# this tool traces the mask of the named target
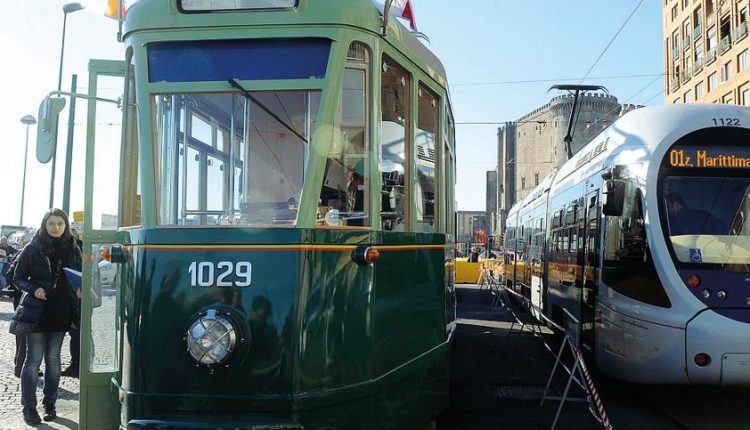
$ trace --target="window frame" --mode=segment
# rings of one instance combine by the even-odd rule
[[[381,201],[378,207],[380,222],[380,231],[408,232],[412,230],[411,215],[412,180],[413,146],[413,102],[414,77],[407,67],[403,67],[404,62],[397,60],[397,55],[393,55],[387,52],[382,52],[378,62],[380,73],[379,117],[380,139],[378,143],[378,173],[381,179],[380,184]],[[382,70],[386,64],[400,70],[404,73],[404,101],[403,112],[404,132],[403,189],[403,205],[402,221],[403,227],[396,229],[392,227],[388,229],[384,228],[382,194],[385,190],[382,182],[383,142],[382,135],[383,113],[383,92],[382,77],[387,71]]]
[[[333,226],[325,225],[324,218],[319,218],[320,214],[316,215],[315,228],[358,229],[373,229],[374,215],[372,195],[374,191],[375,182],[373,178],[371,158],[373,157],[372,124],[373,96],[373,51],[371,46],[360,40],[352,40],[347,47],[347,54],[341,73],[343,77],[347,70],[356,70],[364,73],[363,89],[364,93],[364,108],[363,117],[364,121],[362,163],[364,169],[363,178],[363,186],[362,206],[363,218],[362,225],[349,225],[348,221],[345,225]],[[339,109],[342,116],[337,115],[334,121],[339,129],[342,141],[342,158],[351,153],[347,153],[346,148],[349,142],[344,140],[343,129],[345,125],[343,116],[344,82],[342,77],[340,92]],[[359,45],[364,49],[366,57],[364,61],[350,58],[348,52],[355,45]],[[327,176],[324,172],[322,187],[319,192],[322,193]],[[327,164],[332,154],[330,152],[325,158]],[[322,207],[319,202],[318,208]]]

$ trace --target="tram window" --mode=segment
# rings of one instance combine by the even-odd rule
[[[418,92],[418,99],[417,130],[415,136],[415,142],[417,149],[417,169],[418,179],[416,193],[416,214],[417,230],[423,232],[435,232],[435,227],[437,187],[436,178],[436,141],[438,128],[439,110],[439,98],[421,83]]]
[[[575,227],[571,227],[568,229],[570,240],[568,252],[571,253],[575,253],[577,248],[578,237],[577,230]]]
[[[408,227],[408,206],[409,198],[406,178],[409,174],[408,165],[410,158],[410,145],[408,141],[410,119],[408,115],[410,104],[409,100],[410,92],[410,77],[408,72],[387,56],[383,56],[382,64],[381,113],[381,158],[379,163],[381,178],[381,207],[380,212],[382,229],[392,231],[406,231]]]
[[[455,126],[451,107],[448,105],[446,110],[447,116],[446,120],[447,130],[447,140],[448,147],[446,151],[446,170],[448,173],[446,179],[447,188],[444,200],[448,209],[446,214],[453,214],[445,218],[449,227],[447,232],[455,234],[455,186],[455,168],[453,152],[455,149]]]
[[[604,263],[602,273],[602,281],[611,288],[624,295],[639,301],[661,307],[671,307],[669,299],[658,278],[648,245],[644,219],[640,208],[642,196],[640,189],[634,184],[627,182],[626,187],[623,213],[620,217],[611,216],[605,217],[604,234],[604,244],[602,248],[604,255]]]
[[[565,217],[565,225],[573,225],[576,219],[576,214],[577,206],[575,202],[572,203],[568,205]]]
[[[214,147],[216,146],[213,136],[214,130],[210,124],[204,120],[198,115],[194,113],[191,117],[190,126],[190,136],[193,138],[198,140],[207,145]]]
[[[210,190],[222,190],[227,180],[226,175],[226,170],[225,161],[217,157],[209,156],[207,158],[207,190],[209,190],[207,197],[207,210],[214,210],[221,211],[225,207],[226,193],[210,192]]]
[[[369,102],[368,81],[369,48],[358,42],[353,42],[349,49],[347,66],[344,71],[341,94],[341,103],[338,110],[336,134],[327,159],[324,182],[321,191],[317,216],[317,225],[370,226],[369,195],[370,181],[368,156],[370,152],[368,110]]]
[[[444,231],[450,234],[452,233],[451,225],[452,211],[450,206],[451,196],[451,190],[453,186],[451,178],[451,168],[452,170],[451,156],[450,135],[452,126],[450,106],[446,106],[445,117],[443,123],[443,142],[442,163],[441,170],[445,186],[444,191],[441,195],[441,199],[439,199],[440,209],[441,213],[445,215],[441,217],[443,220]]]
[[[584,219],[585,213],[584,199],[582,197],[578,199],[576,206],[576,221],[580,221]]]
[[[672,247],[672,255],[678,265],[712,264],[724,271],[747,273],[750,269],[750,253],[747,252],[750,237],[750,178],[727,175],[711,177],[669,176],[664,179],[662,197],[660,204],[663,216],[663,224],[667,242]],[[697,259],[693,251],[697,248],[700,252]]]
[[[294,226],[305,174],[311,135],[316,121],[319,93],[300,91],[253,92],[253,100],[238,93],[197,93],[154,96],[153,106],[156,141],[158,194],[158,224],[163,225],[204,225],[217,224],[279,226]]]
[[[237,0],[229,2],[219,2],[212,0],[179,0],[178,4],[181,10],[191,12],[238,10],[263,9],[273,9],[292,8],[297,6],[297,0]]]

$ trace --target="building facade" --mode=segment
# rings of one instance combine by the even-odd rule
[[[487,224],[485,218],[485,212],[477,211],[457,211],[456,234],[456,243],[464,243],[473,241],[474,233],[476,229],[481,229],[486,232],[487,230]]]
[[[750,61],[749,57],[750,39],[748,35],[748,11],[750,0],[663,0],[663,27],[665,56],[664,60],[665,80],[665,104],[686,103],[723,103],[750,106]]]
[[[493,227],[492,234],[498,237],[504,228],[507,214],[511,207],[526,196],[548,175],[567,160],[567,151],[564,140],[573,103],[573,95],[562,95],[554,98],[548,103],[511,123],[507,123],[498,129],[496,220]],[[623,108],[614,96],[598,93],[591,93],[579,96],[575,125],[572,132],[573,138],[571,148],[573,155],[611,123],[620,115]]]
[[[487,225],[487,234],[490,234],[496,230],[496,226],[497,218],[496,214],[497,208],[497,198],[498,194],[497,189],[497,170],[486,171],[486,211],[485,218]]]

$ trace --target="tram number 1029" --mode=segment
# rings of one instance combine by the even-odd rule
[[[229,261],[222,261],[215,263],[206,261],[194,262],[189,265],[188,270],[192,287],[249,287],[251,284],[252,268],[252,264],[246,261],[242,261],[234,263]]]

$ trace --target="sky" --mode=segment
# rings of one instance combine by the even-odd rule
[[[485,171],[496,169],[497,129],[502,123],[513,121],[543,105],[559,93],[547,89],[557,83],[577,83],[588,74],[584,84],[604,85],[620,102],[652,105],[663,104],[663,72],[662,13],[660,0],[446,0],[411,0],[418,29],[429,37],[429,46],[446,68],[456,124],[458,210],[485,210]],[[64,0],[0,1],[9,5],[0,16],[0,47],[6,60],[0,70],[0,83],[4,99],[0,106],[0,161],[3,183],[0,193],[0,225],[19,225],[26,128],[19,120],[26,114],[37,116],[39,104],[46,94],[57,89]],[[62,90],[70,90],[72,73],[78,74],[78,90],[86,93],[88,60],[92,58],[120,60],[124,58],[123,45],[116,41],[117,23],[90,7],[68,15],[62,77]],[[23,225],[37,227],[49,203],[51,164],[40,164],[35,157],[36,126],[30,126]],[[84,101],[76,105],[71,185],[71,212],[82,210],[86,111]],[[62,113],[55,183],[54,205],[61,208],[68,112],[67,107]],[[613,40],[632,12],[632,17]],[[464,123],[495,123],[482,126]]]

